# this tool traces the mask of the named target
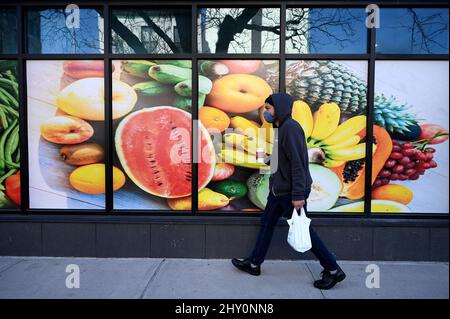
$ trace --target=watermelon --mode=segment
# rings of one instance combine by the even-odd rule
[[[121,164],[128,177],[139,187],[146,192],[163,198],[176,198],[192,195],[192,173],[191,142],[192,138],[191,119],[191,114],[183,110],[169,106],[159,106],[144,109],[131,113],[124,118],[117,127],[115,138],[116,151]],[[214,147],[209,134],[203,126],[199,123],[199,140],[198,189],[204,188],[210,181],[213,176],[216,162]]]

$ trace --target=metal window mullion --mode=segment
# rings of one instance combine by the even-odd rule
[[[286,80],[285,76],[286,66],[286,9],[287,10],[286,6],[286,2],[282,2],[280,10],[280,31],[279,54],[280,57],[279,62],[279,91],[283,93],[286,91]]]
[[[372,178],[373,140],[374,107],[375,71],[376,30],[376,29],[372,27],[369,31],[369,38],[370,44],[369,51],[370,55],[368,68],[367,95],[367,105],[366,114],[367,118],[366,123],[366,144],[365,175],[364,204],[364,215],[369,218],[371,215],[371,202],[372,182]]]
[[[198,38],[197,27],[198,5],[193,2],[191,10],[191,36],[192,72],[192,92],[191,96],[192,100],[191,114],[192,124],[191,128],[192,132],[191,148],[192,170],[191,209],[192,214],[196,214],[198,211],[198,155],[198,135],[198,84],[198,77],[197,73],[198,69]]]
[[[104,108],[105,112],[104,121],[104,132],[105,136],[104,140],[105,158],[105,208],[106,213],[111,213],[114,207],[113,180],[113,134],[112,125],[113,119],[112,112],[113,114],[112,105],[112,72],[111,74],[112,66],[111,67],[112,61],[109,56],[110,52],[110,12],[109,7],[106,3],[103,7],[104,25],[104,50],[103,55],[104,65],[104,85],[105,103]]]
[[[22,213],[26,213],[29,209],[30,205],[29,194],[29,172],[28,149],[28,141],[27,104],[26,71],[26,62],[23,56],[25,51],[26,39],[25,17],[21,5],[16,5],[17,21],[17,30],[18,34],[17,39],[17,74],[19,85],[19,99],[20,103],[19,108],[19,137],[20,153],[20,168],[21,174],[20,183],[21,201],[20,209]]]

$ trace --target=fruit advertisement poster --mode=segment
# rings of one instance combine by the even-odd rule
[[[192,161],[191,157],[192,131],[192,64],[190,60],[125,60],[114,61],[115,69],[113,73],[113,91],[120,85],[126,85],[131,87],[136,96],[135,104],[131,111],[125,116],[116,116],[113,122],[114,140],[114,165],[120,172],[125,172],[126,180],[124,187],[114,192],[114,209],[170,210],[170,200],[176,198],[184,198],[186,205],[183,210],[191,211],[192,177]],[[204,134],[206,144],[210,138]]]
[[[372,212],[378,212],[386,210],[394,210],[399,212],[426,213],[449,213],[449,143],[448,139],[449,123],[449,63],[445,61],[380,61],[376,63],[375,84],[375,124],[386,129],[393,143],[385,143],[390,147],[385,151],[388,158],[384,161],[373,161],[373,171],[377,174],[373,184],[372,199]]]
[[[363,212],[365,187],[364,178],[365,171],[366,145],[365,129],[367,124],[366,110],[367,106],[367,61],[327,61],[295,60],[286,62],[286,91],[294,97],[293,118],[299,122],[305,133],[309,156],[309,167],[313,182],[308,200],[308,211],[322,212],[326,211],[341,212],[350,206],[356,212]]]
[[[30,208],[53,209],[103,209],[105,205],[104,120],[104,60],[90,61],[27,61],[27,94],[29,184]],[[130,89],[124,93],[124,97],[135,92]]]
[[[263,113],[265,99],[271,94],[279,91],[279,62],[272,60],[204,60],[199,62],[199,93],[206,95],[204,104],[199,106],[199,115],[200,125],[206,129],[212,137],[215,154],[215,164],[210,167],[205,165],[199,166],[199,185],[198,202],[199,210],[217,210],[251,212],[264,210],[268,192],[269,167],[265,161],[258,162],[256,155],[259,147],[265,158],[269,158],[273,147],[273,138],[272,125],[264,120]],[[175,200],[175,207],[183,205],[182,200]],[[204,180],[208,175],[212,177],[208,180]]]
[[[127,183],[123,189],[114,193],[114,208],[192,210],[192,167],[191,148],[192,130],[191,126],[192,94],[191,61],[175,60],[129,60],[119,61],[113,79],[118,79],[132,86],[139,98],[134,110],[114,124],[116,164],[127,175]],[[246,181],[258,169],[240,168],[228,163],[219,164],[217,150],[221,150],[210,129],[215,128],[222,133],[227,127],[240,126],[240,121],[259,127],[261,122],[259,110],[267,96],[278,89],[278,63],[274,61],[208,61],[199,62],[198,93],[198,103],[194,107],[199,107],[198,138],[198,189],[198,210],[214,210],[218,209],[239,210],[261,210],[252,204],[246,195],[247,190]],[[239,176],[240,180],[236,182],[242,193],[231,194],[225,190],[217,188],[217,182],[229,178],[220,178],[224,174],[230,176],[230,169],[235,173],[233,177]],[[221,101],[228,99],[229,104],[238,108],[226,112],[207,103],[217,104],[212,100],[215,93],[226,95],[216,97]],[[236,92],[238,100],[227,98],[228,92]]]
[[[12,60],[0,60],[0,209],[5,208],[16,208],[20,206],[21,197],[20,190],[20,160],[19,137],[19,92],[17,76],[17,62]]]

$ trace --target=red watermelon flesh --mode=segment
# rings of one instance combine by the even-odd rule
[[[121,121],[116,131],[115,141],[117,155],[127,175],[138,187],[151,194],[166,198],[174,198],[188,196],[192,194],[192,173],[191,142],[192,138],[191,121],[191,114],[183,110],[167,106],[160,106],[140,110],[130,114]],[[215,165],[215,156],[213,144],[207,130],[202,126],[199,130],[201,144],[199,146],[198,183],[199,189],[205,187],[212,178]],[[200,150],[203,150],[203,160],[200,160]]]

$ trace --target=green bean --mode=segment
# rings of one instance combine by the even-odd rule
[[[14,87],[14,86],[18,87],[18,83],[15,82],[8,79],[7,79],[0,77],[0,83],[2,83],[4,85],[8,85]]]
[[[2,96],[3,95],[6,99],[10,101],[10,105],[11,104],[16,107],[18,106],[18,100],[15,98],[8,92],[4,89],[0,87],[0,96]]]
[[[16,120],[15,118],[11,126],[6,129],[3,133],[0,139],[0,171],[4,171],[6,161],[5,160],[5,143],[7,138],[9,134],[15,126],[17,122],[17,118]],[[14,164],[12,163],[8,163],[9,165]],[[15,166],[13,165],[12,165],[13,167]]]
[[[5,145],[5,161],[9,162],[13,162],[12,157],[12,153],[14,152],[18,145],[19,131],[19,126],[17,123],[8,138]]]
[[[18,163],[20,162],[20,148],[18,148],[17,151],[15,158],[15,162]]]
[[[0,116],[1,124],[5,130],[6,129],[8,128],[8,119],[4,112],[2,108],[0,106]]]
[[[17,110],[15,110],[12,108],[6,105],[2,104],[0,104],[1,109],[2,108],[6,111],[7,111],[13,115],[18,118],[19,116],[19,114]]]
[[[18,169],[12,168],[14,169],[10,169],[7,173],[0,177],[0,186],[6,178],[14,174],[17,170]]]
[[[20,168],[20,164],[18,163],[11,162],[6,160],[4,160],[4,162],[8,168],[15,168],[19,169]]]

